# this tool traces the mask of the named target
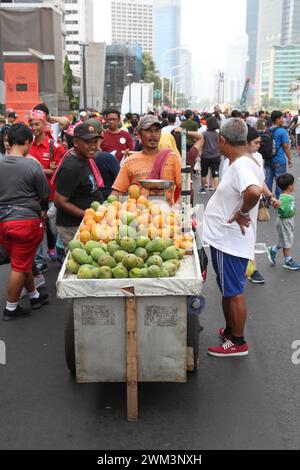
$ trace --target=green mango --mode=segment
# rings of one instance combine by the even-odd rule
[[[112,270],[113,276],[116,279],[124,279],[128,278],[129,274],[127,269],[125,266],[121,265],[117,265],[117,267]]]
[[[98,263],[100,267],[110,267],[111,269],[116,267],[117,264],[114,258],[108,255],[103,255],[98,259]]]
[[[160,256],[156,255],[155,256],[151,256],[147,261],[147,266],[149,267],[153,265],[160,267],[163,265],[163,261]]]
[[[80,265],[73,260],[74,259],[69,259],[67,263],[66,269],[67,267],[67,272],[71,274],[77,274],[80,268]]]
[[[84,249],[84,245],[78,240],[73,240],[69,242],[69,248],[71,252],[75,249]]]
[[[172,246],[173,247],[169,247],[162,252],[161,254],[161,258],[165,261],[167,261],[173,259],[178,259],[179,257],[179,255],[177,251],[176,247]]]

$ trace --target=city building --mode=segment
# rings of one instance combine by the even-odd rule
[[[115,44],[106,46],[106,63],[105,72],[104,95],[104,108],[110,108],[114,107],[121,110],[124,88],[131,82],[139,82],[142,78],[142,48],[138,45]]]
[[[85,44],[94,41],[93,12],[93,0],[65,0],[65,20],[66,42],[66,50],[74,76],[79,78],[81,75],[81,50],[80,43]]]
[[[181,0],[154,0],[154,22],[155,26],[154,51],[154,59],[157,68],[164,77],[170,77],[174,76],[173,69],[179,65],[179,51],[181,40]]]
[[[86,50],[85,56],[86,60],[86,74],[87,108],[91,109],[95,109],[98,111],[102,111],[103,107],[103,97],[105,77],[106,53],[106,43],[90,43]],[[80,107],[84,108],[84,96],[82,91],[81,98]]]
[[[259,0],[247,0],[247,13],[246,30],[248,37],[248,57],[246,70],[246,74],[250,81],[250,89],[249,102],[253,103],[254,99],[255,84],[256,72],[257,44],[258,27],[259,9]]]
[[[154,38],[153,40],[154,29],[153,6],[153,0],[111,0],[112,44],[118,44],[139,45],[142,49],[143,52],[147,52],[153,54]]]
[[[176,74],[183,76],[178,80],[178,92],[183,94],[188,101],[192,100],[191,99],[192,93],[192,79],[193,75],[192,70],[192,55],[189,50],[185,48],[181,48],[178,52],[179,56],[179,65]],[[174,70],[173,73],[174,76]]]
[[[224,98],[225,96],[225,73],[221,71],[217,71],[214,76],[214,104],[219,105],[223,105],[225,102]]]
[[[227,54],[227,62],[225,76],[225,101],[229,104],[235,104],[240,101],[243,91],[246,79],[246,68],[248,53],[247,55],[248,47],[248,39],[247,34],[236,38],[233,44],[228,47]]]
[[[258,29],[257,42],[257,58],[256,69],[255,92],[255,102],[261,105],[262,98],[266,93],[265,85],[268,80],[268,74],[271,49],[274,46],[281,45],[281,36],[283,16],[283,0],[259,0],[259,7]]]
[[[19,116],[26,116],[33,105],[42,100],[48,104],[52,113],[65,113],[68,109],[68,101],[63,92],[63,37],[61,12],[49,2],[44,6],[38,5],[35,7],[25,8],[20,4],[10,8],[0,7],[0,23],[2,38],[4,65],[4,80],[6,87],[6,106],[18,111]],[[42,27],[36,28],[37,23]]]
[[[293,109],[295,110],[299,110],[300,108],[300,74],[298,79],[292,82],[291,89],[291,93]]]
[[[283,0],[282,23],[281,45],[294,44],[300,44],[300,4],[299,0]]]
[[[261,104],[264,98],[280,100],[283,104],[292,102],[292,81],[296,80],[300,75],[299,58],[300,34],[300,2],[295,0],[260,0],[258,28],[257,55],[256,84],[256,102]]]
[[[269,98],[279,100],[283,104],[290,104],[292,101],[292,84],[300,75],[300,42],[299,45],[274,46],[271,51],[270,64],[269,87]]]

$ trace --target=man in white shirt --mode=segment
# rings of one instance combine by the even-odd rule
[[[173,130],[175,130],[177,126],[176,125],[176,118],[177,118],[176,114],[173,114],[169,113],[168,116],[168,125],[162,129],[162,134],[167,133],[171,134]]]
[[[244,291],[246,280],[246,271],[249,260],[254,259],[254,253],[256,237],[258,206],[264,183],[264,176],[259,164],[247,150],[247,140],[248,128],[244,121],[238,118],[231,118],[221,127],[220,136],[220,152],[230,160],[230,165],[223,178],[216,192],[208,204],[204,215],[204,239],[211,247],[212,263],[217,276],[217,282],[223,296],[223,310],[226,322],[226,329],[221,328],[219,334],[225,342],[222,346],[213,347],[208,349],[208,354],[219,357],[227,357],[244,356],[248,354],[248,346],[244,338],[244,330],[247,313],[244,295]]]

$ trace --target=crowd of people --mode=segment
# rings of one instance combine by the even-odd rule
[[[37,289],[45,283],[44,275],[51,261],[63,261],[69,243],[75,236],[87,208],[95,201],[102,203],[111,194],[118,196],[126,195],[129,187],[146,179],[163,179],[172,181],[175,185],[167,193],[167,200],[171,206],[181,198],[181,170],[182,132],[187,131],[187,163],[191,168],[191,175],[196,178],[201,174],[199,196],[207,206],[204,218],[204,239],[210,245],[212,263],[223,298],[222,302],[226,326],[218,331],[224,344],[209,349],[209,354],[223,357],[248,355],[248,346],[244,336],[246,309],[244,294],[247,267],[250,260],[255,267],[250,279],[257,284],[265,280],[256,267],[254,249],[256,240],[257,216],[261,197],[266,198],[279,213],[277,225],[278,243],[267,248],[270,261],[274,266],[278,252],[283,249],[285,270],[299,270],[300,266],[292,257],[294,230],[295,201],[294,197],[295,179],[287,170],[292,167],[291,143],[294,135],[298,153],[300,154],[300,110],[297,116],[277,111],[252,114],[235,110],[229,114],[216,107],[212,113],[197,113],[191,110],[180,113],[165,110],[159,115],[153,111],[144,116],[128,113],[122,121],[119,110],[110,109],[101,114],[84,110],[61,117],[51,115],[47,106],[42,102],[32,109],[26,122],[17,122],[19,116],[12,110],[8,110],[6,117],[0,115],[0,248],[10,260],[11,271],[8,283],[7,301],[2,320],[12,320],[29,315],[30,310],[20,307],[19,299],[28,294],[32,309],[39,309],[48,302],[48,296]],[[210,190],[213,194],[210,200],[205,199]],[[142,190],[147,198],[150,193]]]

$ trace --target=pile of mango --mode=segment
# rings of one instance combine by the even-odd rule
[[[93,203],[91,208],[86,210],[84,218],[77,239],[70,242],[69,246],[70,252],[68,256],[67,269],[68,274],[76,274],[78,279],[98,279],[155,278],[174,277],[187,250],[193,249],[193,238],[191,234],[182,235],[180,214],[173,211],[164,211],[141,195],[138,186],[130,186],[129,191],[129,197],[122,204],[116,196],[110,196],[106,202],[101,205],[97,202]]]

